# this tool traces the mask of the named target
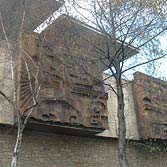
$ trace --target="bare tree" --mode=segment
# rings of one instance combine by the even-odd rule
[[[118,126],[118,153],[119,163],[120,167],[127,167],[128,165],[126,154],[126,131],[124,109],[124,95],[123,90],[122,77],[124,73],[139,66],[151,63],[166,56],[166,54],[159,46],[159,37],[167,30],[166,23],[166,1],[146,1],[120,0],[122,1],[114,0],[105,0],[77,1],[74,0],[66,2],[68,8],[71,4],[71,6],[77,13],[76,15],[72,14],[75,17],[90,25],[93,29],[103,36],[100,40],[98,37],[98,46],[97,44],[97,40],[89,40],[87,36],[82,35],[82,43],[88,43],[88,44],[94,52],[94,59],[91,60],[96,64],[98,60],[109,70],[111,75],[107,78],[114,77],[116,82],[116,89],[112,90],[116,93],[118,104],[117,108]],[[138,52],[140,52],[140,59],[136,59],[135,63],[131,64],[131,66],[125,67],[125,61],[130,57]],[[76,42],[81,46],[82,45],[80,42]],[[101,80],[102,82],[105,80]]]
[[[12,158],[11,167],[16,167],[22,143],[24,130],[29,119],[35,108],[36,109],[40,101],[40,93],[42,85],[39,81],[41,78],[41,69],[37,63],[33,59],[30,51],[32,46],[31,43],[29,46],[25,38],[25,34],[33,33],[33,30],[51,14],[57,9],[61,6],[61,2],[56,1],[52,0],[46,1],[37,0],[33,1],[27,0],[26,1],[22,0],[15,0],[11,2],[10,0],[0,0],[0,36],[1,44],[3,43],[2,49],[4,49],[3,59],[0,63],[1,63],[2,70],[6,70],[6,76],[2,72],[1,75],[3,76],[0,85],[2,85],[0,88],[0,94],[1,98],[6,106],[7,113],[10,111],[11,118],[14,113],[15,120],[14,118],[9,119],[9,123],[14,123],[17,129],[17,133],[16,142],[14,146],[13,154]],[[27,45],[31,48],[26,49]],[[5,86],[2,84],[5,82]]]
[[[138,0],[140,1],[128,0],[91,0],[77,1],[71,0],[68,4],[75,10],[70,10],[68,10],[69,6],[65,8],[68,13],[75,11],[78,13],[76,17],[82,18],[85,21],[92,26],[85,25],[91,29],[96,30],[96,35],[93,34],[91,39],[88,33],[83,32],[83,36],[78,36],[77,31],[72,31],[71,36],[67,36],[59,39],[59,45],[61,48],[63,44],[68,51],[68,54],[80,54],[84,49],[89,54],[93,53],[93,57],[90,57],[89,60],[92,66],[99,64],[101,69],[110,69],[111,74],[108,78],[114,76],[116,83],[116,89],[109,85],[116,95],[118,103],[118,154],[120,167],[127,167],[128,163],[126,157],[126,131],[124,109],[124,99],[122,77],[125,72],[136,67],[159,59],[165,56],[166,54],[156,48],[155,41],[158,42],[158,37],[166,31],[166,24],[165,20],[166,16],[166,1],[146,1]],[[2,14],[1,15],[1,28],[3,31],[3,36],[7,43],[10,60],[13,88],[13,99],[11,99],[2,91],[0,91],[1,96],[5,99],[12,105],[13,109],[16,114],[18,131],[16,143],[14,150],[11,167],[16,167],[24,130],[29,117],[39,102],[40,91],[42,86],[40,81],[40,72],[42,71],[32,58],[30,53],[27,52],[24,47],[24,41],[22,41],[23,31],[29,32],[30,30],[25,23],[31,23],[31,19],[25,22],[28,16],[24,7],[21,11],[18,11],[20,20],[19,23],[19,27],[13,29],[18,31],[16,35],[20,42],[17,46],[18,64],[18,72],[23,69],[23,73],[26,77],[27,83],[31,98],[29,105],[25,105],[21,108],[18,102],[18,95],[17,93],[20,88],[20,76],[14,80],[15,62],[14,56],[11,52],[10,44],[8,36],[14,36],[6,31]],[[145,53],[149,53],[149,60],[143,61],[139,60],[130,67],[124,68],[124,61],[131,56],[139,52],[139,49]],[[84,71],[87,76],[92,77],[98,81],[105,84],[103,79],[94,74],[94,72],[89,73],[93,69],[88,69],[87,66],[80,61],[74,59],[74,65],[79,64],[80,71]],[[89,18],[79,10],[81,9],[89,13]],[[42,41],[45,41],[47,30],[44,34]],[[75,42],[68,39],[75,38]],[[9,31],[12,24],[7,27]],[[22,113],[27,113],[25,118]],[[89,5],[84,7],[84,3]],[[98,33],[100,37],[95,37]],[[78,72],[76,68],[73,72]],[[28,14],[33,15],[30,11]],[[67,21],[66,25],[70,26]],[[84,25],[84,23],[80,22],[80,24]],[[42,14],[42,9],[39,15]],[[73,63],[69,66],[72,67]],[[50,41],[51,44],[54,41]],[[99,72],[95,72],[96,75]]]
[[[17,136],[12,158],[11,167],[16,167],[19,154],[21,147],[23,135],[23,132],[30,116],[33,111],[33,109],[37,106],[38,102],[38,98],[41,87],[41,85],[39,85],[38,78],[38,67],[34,67],[37,69],[33,72],[31,68],[32,65],[30,66],[29,62],[32,61],[30,55],[28,55],[22,47],[22,45],[20,42],[19,47],[20,48],[14,49],[12,48],[17,47],[19,46],[14,45],[15,44],[12,45],[8,38],[6,34],[5,28],[3,22],[1,14],[0,16],[1,24],[5,38],[5,42],[7,46],[6,49],[8,53],[9,54],[5,55],[6,61],[9,61],[10,69],[9,73],[11,74],[11,78],[12,86],[11,91],[12,92],[8,93],[4,90],[0,90],[0,95],[9,103],[6,105],[11,105],[12,107],[13,113],[15,113],[17,121],[16,120],[17,126]],[[21,72],[19,68],[22,65],[18,63],[21,61],[23,62],[25,68],[23,72],[27,77],[27,90],[29,87],[30,93],[30,99],[32,100],[25,108],[21,108],[19,103],[18,101],[18,97],[20,93],[18,90],[20,87],[20,80],[15,80],[20,78],[14,76],[19,74],[20,75]],[[22,113],[25,113],[23,112],[28,112],[27,116],[24,119]],[[18,73],[16,75],[16,73],[16,69],[17,67]],[[22,34],[20,30],[20,38]],[[17,66],[16,68],[16,63],[17,63],[18,68]],[[34,79],[32,83],[32,78]],[[15,55],[18,53],[18,56]]]

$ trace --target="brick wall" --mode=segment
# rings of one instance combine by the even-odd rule
[[[78,137],[68,136],[48,133],[32,131],[25,131],[24,136],[18,167],[117,167],[117,139],[110,139]],[[138,146],[135,146],[131,144],[128,144],[128,156],[130,167],[157,167],[155,166],[163,167],[167,167],[167,153],[159,151],[150,153],[151,151]],[[16,135],[14,131],[8,128],[4,127],[0,127],[0,167],[10,167],[11,157]]]

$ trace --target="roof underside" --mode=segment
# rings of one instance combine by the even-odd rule
[[[5,30],[8,38],[15,40],[17,39],[21,30],[21,27],[23,27],[22,30],[24,32],[33,32],[34,29],[47,19],[47,17],[51,15],[54,11],[58,10],[61,7],[62,3],[58,2],[55,0],[26,0],[28,1],[22,0],[0,0],[0,10],[2,17]],[[0,33],[0,38],[4,38],[4,37],[3,33]],[[0,32],[2,32],[2,26],[0,26]]]
[[[73,18],[65,15],[62,15],[57,19],[40,34],[41,37],[45,36],[45,45],[49,46],[51,48],[56,52],[59,51],[62,53],[62,49],[65,52],[70,52],[73,56],[75,55],[79,55],[85,57],[86,57],[97,64],[97,62],[100,66],[102,71],[108,69],[109,59],[105,57],[109,53],[110,57],[111,58],[115,56],[117,51],[121,46],[121,42],[117,41],[116,43],[110,38],[98,31],[92,27]],[[135,47],[129,46],[128,47],[124,47],[125,49],[125,58],[123,59],[127,59],[132,56],[138,53],[138,51]],[[102,61],[104,61],[104,64],[102,64]],[[108,51],[108,46],[109,48],[109,52]]]

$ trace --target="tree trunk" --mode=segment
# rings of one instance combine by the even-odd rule
[[[118,107],[117,111],[118,121],[118,154],[119,166],[122,167],[128,167],[128,164],[126,156],[126,126],[125,122],[124,107],[124,96],[123,92],[122,81],[120,77],[119,80],[118,78],[116,82],[117,84],[117,95]]]
[[[17,137],[14,149],[12,158],[11,167],[16,167],[17,166],[17,162],[20,150],[22,141],[22,136],[23,130],[21,126],[21,125],[18,126]]]

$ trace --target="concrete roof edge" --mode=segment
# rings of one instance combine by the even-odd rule
[[[73,17],[65,14],[62,14],[58,19],[64,18],[68,18],[75,23],[76,23],[88,29],[97,33],[101,35],[104,35],[105,37],[105,34],[99,30],[99,29],[92,26],[88,24]],[[132,48],[131,49],[136,51],[135,54],[139,53],[140,49],[132,45],[129,45],[128,48]],[[121,43],[121,41],[117,39],[117,42],[120,43]],[[125,44],[129,44],[127,43],[125,42]]]

